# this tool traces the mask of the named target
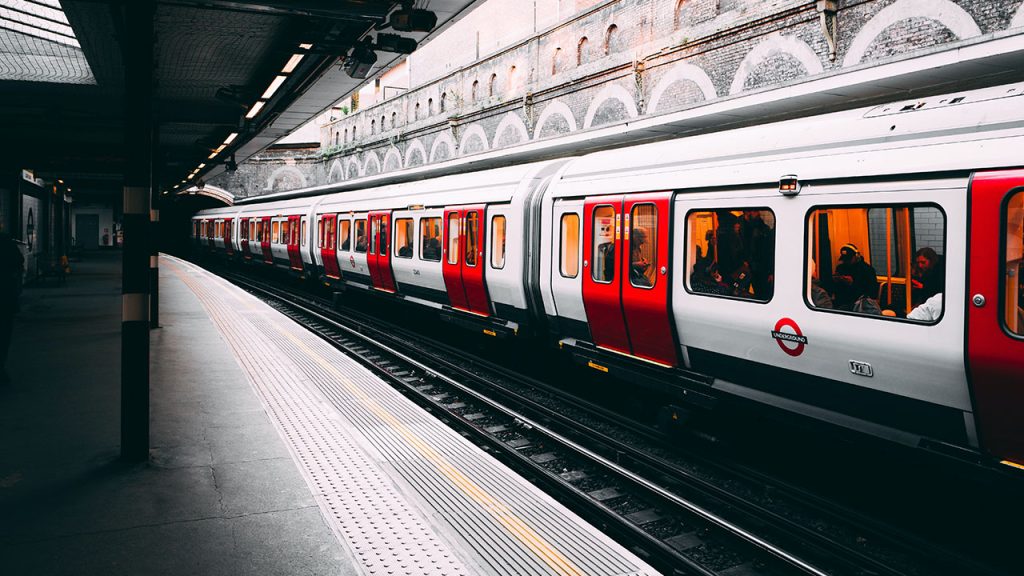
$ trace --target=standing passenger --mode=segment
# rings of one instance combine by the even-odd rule
[[[833,278],[835,289],[834,307],[838,309],[851,311],[859,299],[864,297],[876,300],[878,293],[877,274],[873,267],[866,262],[855,245],[851,243],[842,246]]]

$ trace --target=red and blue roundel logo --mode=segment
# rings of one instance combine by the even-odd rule
[[[808,343],[808,339],[803,335],[798,325],[793,319],[783,317],[777,322],[771,334],[778,344],[782,351],[791,356],[796,357],[802,354],[805,348]]]

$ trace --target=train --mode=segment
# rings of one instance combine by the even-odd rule
[[[444,319],[488,338],[533,338],[560,349],[571,359],[594,370],[621,377],[622,386],[652,387],[683,406],[712,408],[725,397],[737,398],[886,440],[978,462],[1024,469],[1024,239],[1024,82],[717,131],[524,164],[342,191],[323,186],[305,195],[200,211],[191,220],[195,248],[250,267],[277,269],[344,294],[356,290],[434,310]]]

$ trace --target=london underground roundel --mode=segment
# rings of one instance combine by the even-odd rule
[[[771,334],[783,352],[794,357],[800,356],[803,352],[808,342],[807,338],[803,335],[798,325],[794,320],[785,317],[778,320]]]

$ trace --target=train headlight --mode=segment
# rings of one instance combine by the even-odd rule
[[[795,196],[799,194],[801,189],[801,185],[796,175],[790,174],[780,177],[779,186],[779,192],[785,196]]]

